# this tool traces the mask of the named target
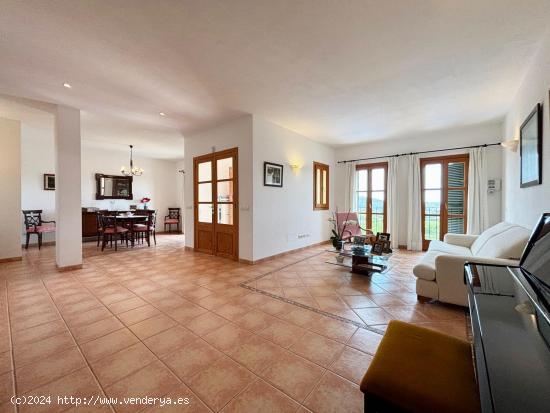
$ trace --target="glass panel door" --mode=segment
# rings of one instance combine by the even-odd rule
[[[364,229],[372,230],[375,234],[378,232],[386,232],[386,226],[387,220],[386,215],[387,163],[361,165],[357,166],[356,177],[355,200],[360,226]]]
[[[204,223],[212,223],[213,209],[214,208],[213,201],[212,171],[213,165],[211,161],[207,161],[198,163],[197,170],[197,179],[198,221]]]
[[[203,155],[194,158],[194,250],[233,259],[238,260],[239,227],[237,210],[238,202],[238,148],[234,148]]]
[[[371,174],[371,184],[370,199],[371,201],[370,206],[371,220],[370,229],[376,234],[379,232],[385,232],[385,202],[386,180],[386,169],[382,167],[376,167],[370,170]]]
[[[422,208],[423,246],[426,250],[431,240],[442,240],[446,233],[464,234],[466,230],[467,182],[468,155],[436,158],[427,158],[422,160]]]
[[[432,164],[427,164],[424,169],[423,180],[423,200],[424,222],[424,240],[428,240],[428,241],[440,239],[441,227],[441,209],[443,182],[442,177],[442,163],[434,163]]]
[[[216,164],[217,192],[216,206],[216,223],[227,225],[233,225],[234,198],[234,194],[233,190],[234,186],[233,163],[233,157],[229,157],[227,158],[217,159]]]

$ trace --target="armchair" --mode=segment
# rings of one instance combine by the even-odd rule
[[[26,238],[25,249],[28,249],[31,234],[36,234],[38,239],[38,246],[40,250],[42,243],[42,234],[55,232],[55,221],[46,221],[42,219],[42,210],[22,210],[24,217],[25,226],[26,230]]]
[[[376,236],[372,230],[361,227],[359,223],[358,214],[354,212],[350,212],[346,213],[336,212],[336,221],[338,232],[342,234],[342,240],[347,241],[351,240],[354,236],[365,236],[366,243],[369,244],[376,240]]]
[[[164,223],[164,228],[165,232],[166,230],[167,225],[169,229],[169,232],[171,232],[172,225],[176,225],[177,227],[177,232],[180,232],[180,208],[168,208],[168,212],[169,211],[167,216],[165,216]]]

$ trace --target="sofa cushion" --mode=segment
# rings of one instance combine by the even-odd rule
[[[473,243],[471,249],[473,255],[482,257],[511,259],[519,259],[521,256],[530,235],[530,231],[521,226],[504,222],[502,222],[483,232]]]
[[[461,246],[452,244],[437,240],[435,240],[430,242],[428,251],[438,251],[438,252],[450,255],[471,256],[472,254],[470,249],[466,247]]]

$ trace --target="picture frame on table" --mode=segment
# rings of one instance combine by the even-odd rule
[[[383,254],[384,248],[384,242],[386,241],[377,241],[373,244],[372,249],[372,253],[378,255],[379,255]]]
[[[384,233],[378,232],[377,235],[377,241],[389,241],[390,239],[390,233]]]

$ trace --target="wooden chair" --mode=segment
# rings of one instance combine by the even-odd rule
[[[38,246],[40,250],[42,243],[42,235],[45,233],[50,233],[55,232],[56,228],[55,225],[55,221],[48,221],[42,220],[42,210],[22,210],[24,217],[25,224],[26,230],[26,238],[25,249],[28,249],[31,234],[36,234],[38,238]]]
[[[138,235],[137,236],[138,240],[141,236],[142,241],[144,238],[147,242],[148,246],[150,246],[150,238],[152,234],[156,246],[155,224],[156,218],[156,211],[152,210],[146,210],[147,218],[145,224],[134,224],[133,229],[134,236]]]
[[[129,229],[121,226],[117,219],[116,215],[114,216],[109,215],[105,214],[100,214],[100,226],[102,237],[102,252],[109,240],[112,248],[113,240],[115,241],[115,251],[117,251],[118,240],[125,241],[128,248],[128,239]]]
[[[164,231],[166,231],[167,224],[168,226],[170,234],[171,232],[172,225],[177,225],[177,232],[180,232],[180,218],[181,220],[180,212],[180,208],[168,208],[168,212],[169,211],[167,216],[165,216],[164,223]]]
[[[109,211],[107,210],[99,210],[101,211],[97,211],[96,216],[97,240],[97,247],[99,247],[102,235],[102,231],[103,231],[101,224],[101,220],[100,216],[103,214],[105,215],[109,215]]]

